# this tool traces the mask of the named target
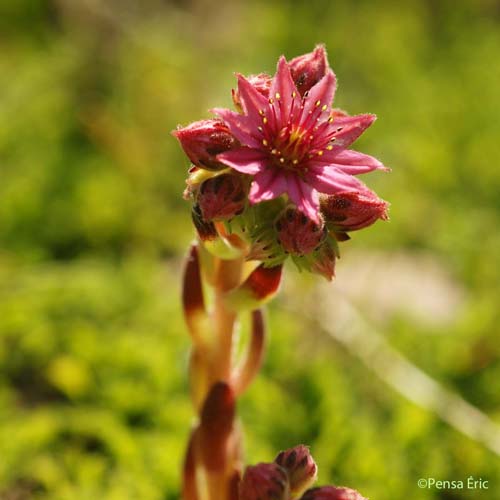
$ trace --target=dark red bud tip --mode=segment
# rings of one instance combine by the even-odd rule
[[[280,265],[273,267],[267,268],[262,264],[253,271],[241,286],[242,289],[249,290],[255,299],[262,301],[276,293],[280,285],[282,272],[282,266]]]
[[[276,463],[267,464],[263,463],[254,466],[250,466],[246,468],[244,475],[240,484],[240,500],[287,500],[289,497],[289,485],[286,471]]]
[[[238,174],[221,174],[207,180],[202,183],[197,196],[197,199],[204,221],[219,220],[226,220],[230,219],[244,210],[246,199],[246,193],[243,180]]]
[[[235,398],[234,393],[228,384],[222,382],[218,382],[213,385],[208,394],[202,408],[199,428],[201,449],[203,459],[205,466],[211,470],[219,470],[223,469],[226,458],[226,444],[233,428],[235,412]]]
[[[324,226],[322,221],[318,224],[311,220],[302,212],[295,208],[288,207],[279,217],[274,225],[278,234],[278,239],[285,251],[297,255],[302,255],[309,254],[317,248],[325,236]]]
[[[292,59],[289,63],[291,74],[299,92],[302,96],[324,77],[329,68],[326,51],[323,45],[318,45],[313,52],[302,55]]]
[[[227,383],[223,382],[218,382],[213,385],[208,394],[202,408],[201,415],[201,427],[204,432],[228,434],[231,430],[234,418],[235,408],[235,399],[233,391]]]
[[[217,231],[213,222],[209,221],[210,222],[205,221],[202,215],[200,207],[197,204],[192,207],[192,219],[198,235],[202,242],[206,242],[215,240],[219,236]]]
[[[184,311],[188,319],[192,313],[201,312],[205,310],[203,293],[202,289],[200,268],[199,264],[198,249],[196,245],[192,245],[187,258],[184,270],[182,296]]]
[[[369,226],[378,220],[388,220],[388,214],[387,216],[388,203],[381,199],[372,191],[367,189],[361,192],[346,192],[328,196],[322,197],[321,202],[321,209],[326,221],[330,223],[337,229],[344,231],[352,231],[361,229]]]
[[[220,153],[230,150],[238,146],[238,142],[230,132],[228,128],[221,120],[212,119],[195,122],[185,127],[176,129],[173,134],[179,141],[182,147],[189,158],[196,166],[210,170],[218,170],[226,167],[217,160],[216,156]]]
[[[302,444],[293,448],[280,452],[274,462],[283,467],[287,472],[289,480],[291,493],[297,495],[305,490],[316,480],[317,474],[317,467],[307,447]]]
[[[368,500],[355,490],[348,488],[342,487],[326,486],[324,487],[314,488],[307,491],[301,498],[301,500]]]

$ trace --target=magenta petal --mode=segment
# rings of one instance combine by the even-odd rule
[[[319,224],[319,196],[317,191],[310,185],[305,183],[296,176],[289,176],[288,181],[288,194],[291,200],[297,207],[300,210],[308,217],[315,222]]]
[[[337,153],[333,159],[332,165],[341,170],[347,174],[356,175],[369,172],[378,169],[388,171],[389,169],[383,165],[380,161],[373,157],[353,150],[345,150]]]
[[[289,66],[284,56],[281,56],[278,63],[276,75],[273,80],[269,96],[276,112],[277,117],[280,117],[282,127],[288,122],[291,113],[295,114],[293,110],[299,111],[300,107],[300,96],[291,75]]]
[[[278,197],[287,190],[287,186],[286,177],[276,169],[269,169],[259,173],[255,176],[249,192],[249,199],[252,204],[273,199]]]
[[[252,124],[248,117],[228,109],[222,108],[212,108],[211,112],[219,116],[224,122],[236,139],[244,145],[255,148],[259,148],[261,144],[259,139],[253,135],[253,129]]]
[[[311,163],[313,166],[332,167],[336,168],[349,175],[357,175],[370,172],[374,170],[379,169],[387,171],[389,169],[382,164],[379,160],[371,156],[351,150],[343,150],[341,151],[326,151],[323,155],[316,158]]]
[[[372,114],[364,114],[345,117],[336,117],[325,133],[326,137],[334,140],[332,153],[338,152],[339,150],[344,149],[351,145],[376,119],[376,116]]]
[[[254,175],[262,171],[266,167],[267,161],[267,155],[261,151],[254,149],[244,147],[242,148],[236,149],[217,155],[217,160],[226,165],[244,174]]]
[[[315,85],[311,89],[308,94],[304,99],[304,108],[302,112],[302,118],[301,123],[304,124],[316,119],[322,112],[325,113],[325,119],[327,119],[331,111],[330,108],[335,93],[336,85],[336,79],[333,71],[328,70],[325,76]]]
[[[261,118],[258,112],[268,107],[268,101],[246,78],[242,75],[237,75],[238,79],[238,90],[239,96],[244,112],[250,117],[252,121],[256,121],[260,124]]]
[[[363,183],[354,177],[347,174],[335,167],[328,166],[324,167],[320,166],[310,166],[308,172],[305,176],[310,185],[312,186],[321,193],[330,194],[334,194],[339,192],[356,190],[359,191],[363,191],[368,188]]]

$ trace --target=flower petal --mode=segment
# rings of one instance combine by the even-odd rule
[[[238,88],[239,98],[243,109],[246,115],[254,122],[256,128],[260,123],[262,118],[259,112],[262,110],[267,109],[268,105],[268,100],[241,74],[237,74],[238,82]]]
[[[278,197],[287,190],[287,186],[286,177],[277,169],[267,169],[267,170],[260,172],[255,176],[250,189],[249,195],[249,199],[252,204],[258,203],[258,202],[271,200]]]
[[[289,66],[284,56],[281,56],[278,62],[277,70],[272,83],[269,96],[278,118],[279,118],[281,127],[286,125],[291,115],[300,110],[300,95],[291,75]]]
[[[318,166],[310,165],[308,171],[305,175],[306,179],[311,186],[321,193],[330,194],[347,191],[363,191],[368,188],[363,183],[351,175],[346,174],[341,170],[335,167],[329,166]]]
[[[254,149],[244,147],[242,148],[236,149],[217,155],[217,160],[238,171],[245,174],[253,175],[257,174],[265,169],[268,161],[267,155],[261,151]]]
[[[256,148],[260,148],[261,144],[260,139],[255,135],[258,133],[257,128],[252,126],[253,125],[251,121],[248,117],[228,109],[222,108],[214,108],[209,110],[220,117],[224,122],[231,132],[243,145]]]
[[[325,147],[327,143],[333,140],[331,153],[335,153],[350,146],[375,120],[376,116],[372,114],[364,114],[360,115],[342,117],[340,116],[335,117],[333,121],[319,138],[318,144],[314,145],[320,149]],[[323,144],[319,144],[323,138]]]
[[[379,160],[369,155],[352,150],[345,150],[338,153],[335,157],[335,163],[352,166],[370,168],[370,171],[378,169],[387,171],[390,170],[389,168],[384,166]]]
[[[290,175],[288,178],[288,194],[293,203],[308,217],[315,222],[319,224],[319,196],[317,191],[310,185],[305,183],[298,177],[294,175]]]
[[[314,164],[327,166],[336,168],[347,174],[353,175],[357,175],[369,172],[378,169],[388,171],[389,169],[383,165],[380,161],[373,157],[353,150],[341,150],[343,151],[329,153],[331,152],[327,151],[322,155],[315,158]]]
[[[302,112],[301,124],[302,126],[309,125],[316,121],[319,116],[324,112],[325,120],[330,116],[331,110],[331,104],[333,100],[336,88],[336,78],[332,70],[328,70],[324,77],[312,87],[307,96],[304,97],[304,108]]]

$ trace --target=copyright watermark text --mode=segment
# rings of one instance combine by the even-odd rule
[[[449,490],[489,490],[489,481],[481,478],[477,478],[470,476],[464,480],[444,480],[431,477],[423,478],[418,479],[417,484],[419,488],[424,489]]]

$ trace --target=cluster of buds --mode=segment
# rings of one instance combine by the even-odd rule
[[[328,63],[324,47],[319,45],[314,51],[289,61],[280,58],[275,77],[263,73],[246,78],[238,74],[238,87],[231,92],[236,111],[219,108],[212,110],[217,117],[199,121],[177,129],[174,133],[191,162],[185,195],[193,204],[193,219],[201,241],[218,257],[227,258],[239,253],[247,260],[259,260],[267,267],[280,265],[290,256],[298,267],[333,279],[339,241],[349,239],[347,233],[367,227],[379,219],[386,220],[388,204],[357,179],[357,175],[378,169],[388,170],[375,158],[348,148],[376,118],[372,114],[349,116],[346,112],[331,108],[337,80]]]
[[[280,453],[272,463],[263,463],[247,467],[239,486],[239,500],[355,500],[366,500],[361,494],[351,488],[329,486],[309,488],[315,482],[317,475],[317,467],[307,447],[300,445]]]

